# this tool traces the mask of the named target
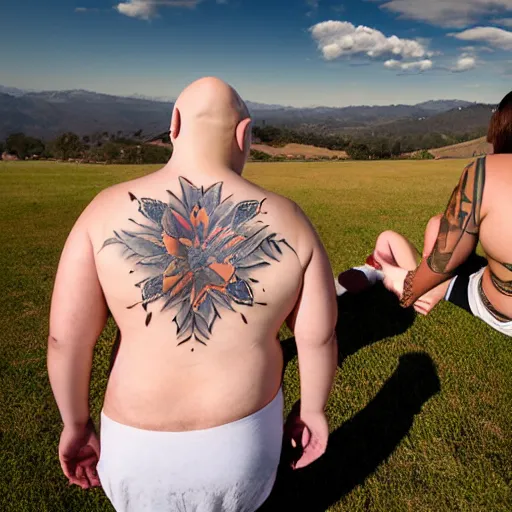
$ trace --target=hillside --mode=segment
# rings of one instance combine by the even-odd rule
[[[169,125],[173,104],[139,99],[128,98],[78,91],[28,93],[21,96],[0,93],[0,138],[4,138],[11,133],[20,132],[44,139],[50,139],[66,131],[70,131],[83,135],[106,131],[115,133],[119,131],[131,133],[141,129],[146,133],[160,132]]]
[[[378,127],[378,135],[401,136],[405,134],[446,133],[455,134],[473,133],[479,131],[483,135],[487,130],[493,111],[493,106],[480,104],[463,107],[459,107],[448,111],[425,117],[420,117],[413,119],[404,119],[389,123]]]
[[[123,97],[80,90],[31,92],[0,86],[0,140],[11,133],[20,132],[47,140],[69,130],[80,135],[90,135],[96,132],[116,133],[120,131],[129,134],[142,129],[145,135],[160,133],[168,127],[174,102],[137,97]],[[481,114],[468,124],[479,129],[486,125],[490,108],[456,100],[428,101],[417,105],[368,106],[297,108],[248,102],[255,125],[285,127],[298,130],[315,131],[319,133],[364,133],[377,130],[392,134],[425,133],[434,127],[444,133],[448,130],[465,133],[471,109],[482,110]],[[463,112],[469,109],[468,116],[457,114],[459,107]],[[438,116],[446,117],[435,121]]]
[[[315,158],[328,158],[347,159],[348,157],[347,153],[343,151],[335,151],[324,148],[315,147],[315,146],[291,143],[293,144],[288,144],[282,147],[273,147],[262,144],[253,144],[250,149],[263,152],[272,156],[294,157]]]
[[[492,145],[488,143],[486,137],[483,137],[478,139],[458,144],[430,150],[430,153],[437,158],[471,158],[473,157],[492,153]]]

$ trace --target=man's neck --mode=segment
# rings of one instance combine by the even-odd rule
[[[181,174],[189,176],[194,176],[198,178],[205,178],[209,176],[214,175],[219,177],[232,175],[233,173],[238,174],[231,167],[229,159],[222,155],[213,153],[209,155],[205,151],[198,152],[175,150],[170,160],[162,170],[163,173],[176,174]]]

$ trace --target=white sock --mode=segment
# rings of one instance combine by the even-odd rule
[[[379,281],[384,280],[384,273],[367,264],[363,265],[364,266],[353,267],[354,270],[358,270],[364,273],[369,281],[372,285]]]
[[[336,289],[336,293],[338,297],[342,296],[343,294],[347,292],[347,289],[340,284],[337,278],[334,278],[335,287]]]

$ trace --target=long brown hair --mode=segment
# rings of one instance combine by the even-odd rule
[[[492,116],[489,127],[487,141],[493,145],[495,154],[506,153],[512,153],[512,91],[505,96]]]

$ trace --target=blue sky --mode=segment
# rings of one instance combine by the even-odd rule
[[[430,99],[455,98],[496,103],[512,88],[512,0],[124,0],[19,0],[4,3],[0,17],[0,84],[28,89],[84,89],[122,95],[138,94],[155,97],[174,97],[191,81],[205,75],[219,76],[235,86],[246,100],[299,106],[414,103]]]

